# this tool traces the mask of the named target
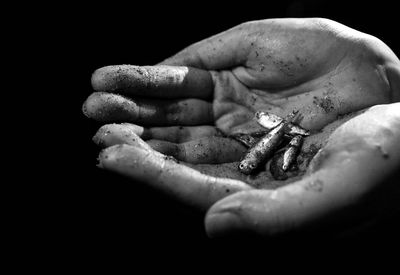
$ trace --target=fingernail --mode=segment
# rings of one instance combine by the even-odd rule
[[[209,214],[206,218],[206,227],[207,235],[211,238],[216,238],[231,235],[243,230],[243,223],[241,217],[231,211],[222,211],[224,212]]]

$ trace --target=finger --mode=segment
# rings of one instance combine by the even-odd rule
[[[209,72],[204,70],[189,67],[177,66],[143,66],[121,65],[109,66],[101,68],[95,71],[92,76],[92,86],[96,91],[107,92],[115,92],[125,94],[131,96],[141,96],[163,98],[179,98],[183,97],[206,98],[211,98],[213,91],[213,83]]]
[[[172,142],[175,143],[181,143],[205,137],[214,136],[220,136],[224,135],[215,127],[211,126],[179,126],[161,127],[157,127],[145,128],[141,126],[129,123],[124,123],[120,124],[108,124],[101,127],[97,133],[101,136],[106,133],[108,136],[113,135],[118,135],[122,136],[129,135],[129,133],[133,133],[139,136],[141,139],[146,140],[154,139]],[[107,146],[115,145],[121,143],[107,143]],[[128,129],[123,129],[125,127]]]
[[[144,148],[150,149],[147,143],[143,141],[140,137],[140,133],[143,132],[143,127],[137,126],[133,124],[108,124],[101,127],[93,137],[93,141],[99,146],[104,148],[107,147],[119,144],[125,144],[143,147]]]
[[[223,135],[216,127],[212,126],[173,126],[169,127],[155,127],[149,128],[144,132],[143,139],[147,140],[150,139],[155,139],[167,141],[177,143],[181,143],[190,141],[205,137],[217,136],[221,136]]]
[[[222,200],[214,205],[209,211],[206,218],[206,226],[208,234],[215,237],[231,233],[246,232],[251,232],[267,236],[300,229],[307,230],[322,229],[328,229],[332,226],[360,223],[370,218],[384,213],[382,200],[377,200],[382,194],[391,195],[398,186],[395,181],[388,181],[397,170],[400,159],[400,148],[396,138],[400,136],[399,119],[389,119],[394,116],[394,108],[386,112],[369,111],[345,123],[333,133],[325,148],[319,152],[310,164],[308,174],[300,181],[280,188],[274,191],[268,190],[241,192]],[[377,121],[377,117],[386,119]]]
[[[147,143],[155,150],[164,154],[172,156],[179,160],[195,164],[206,163],[211,164],[224,163],[238,161],[246,151],[246,148],[241,144],[233,139],[220,137],[206,137],[195,140],[179,144],[160,140],[149,140]]]
[[[242,63],[246,60],[249,50],[248,45],[250,42],[245,38],[247,25],[243,24],[196,43],[186,48],[175,55],[161,62],[161,64],[168,65],[183,65],[210,70],[222,69],[232,67]]]
[[[213,112],[211,103],[198,99],[166,100],[160,100],[138,99],[134,101],[119,95],[107,93],[96,92],[89,96],[83,105],[83,111],[86,116],[101,122],[119,122],[117,121],[131,122],[146,125],[194,125],[209,124],[213,122]]]
[[[223,178],[210,177],[188,167],[179,164],[175,161],[159,153],[152,150],[146,150],[142,148],[128,145],[117,145],[108,148],[102,151],[99,157],[100,167],[116,172],[138,181],[148,184],[153,187],[162,191],[176,199],[200,209],[205,210],[215,202],[224,197],[235,192],[252,188],[241,181]]]
[[[246,150],[246,148],[238,142],[229,138],[215,137],[207,137],[179,144],[171,142],[158,140],[150,140],[146,143],[155,150],[166,155],[172,156],[181,161],[197,164],[200,163],[207,163],[211,164],[216,163],[222,163],[231,162],[239,160]],[[93,141],[101,147],[107,147],[119,144],[135,145],[138,141],[138,139],[143,142],[134,131],[138,129],[130,125],[118,124],[109,124],[101,127],[93,138]]]
[[[212,126],[208,126],[181,126],[159,127],[153,127],[144,129],[142,137],[145,140],[154,139],[167,141],[177,143],[181,143],[201,138],[206,137],[217,136],[221,136],[223,135],[216,127]]]

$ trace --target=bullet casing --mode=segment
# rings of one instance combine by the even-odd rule
[[[299,152],[303,141],[303,137],[300,135],[296,135],[298,136],[293,137],[291,141],[289,142],[289,146],[285,151],[283,154],[283,160],[282,169],[283,171],[287,171],[290,167],[290,166],[297,158],[297,156]]]
[[[262,126],[268,129],[274,128],[275,127],[280,123],[286,120],[274,114],[262,111],[258,111],[257,113],[256,111],[255,117],[256,121]],[[308,131],[301,127],[290,122],[289,122],[285,133],[289,135],[301,135],[306,136],[310,135],[309,131]]]
[[[282,140],[286,128],[288,123],[283,121],[263,137],[255,144],[249,149],[241,161],[238,168],[241,172],[245,174],[249,174],[256,169],[263,163],[264,163],[266,159],[270,158],[277,148]]]

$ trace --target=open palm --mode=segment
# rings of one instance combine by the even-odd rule
[[[96,71],[92,79],[93,86],[98,92],[91,95],[84,105],[84,112],[90,117],[103,122],[130,122],[123,124],[110,124],[103,126],[95,136],[95,141],[106,147],[118,144],[129,144],[110,147],[100,155],[101,166],[155,186],[190,204],[206,209],[222,198],[239,191],[248,190],[231,196],[213,206],[208,215],[207,224],[210,234],[241,228],[266,234],[288,230],[288,224],[305,224],[349,204],[355,193],[365,195],[378,181],[373,182],[370,189],[357,190],[343,197],[342,190],[363,179],[347,180],[341,185],[330,183],[338,172],[348,177],[354,175],[354,170],[343,169],[331,164],[333,151],[339,155],[347,149],[341,147],[349,137],[355,137],[354,128],[378,113],[394,113],[381,109],[368,111],[360,115],[366,107],[397,101],[399,96],[393,92],[393,67],[398,69],[398,60],[388,47],[377,39],[328,20],[320,19],[275,19],[246,23],[193,45],[158,65],[140,67],[127,65],[106,67]],[[285,181],[274,181],[268,169],[253,176],[242,175],[237,169],[237,163],[246,150],[244,146],[227,136],[236,133],[250,133],[261,129],[253,119],[255,112],[262,110],[284,117],[296,110],[300,115],[299,125],[314,132],[306,139],[298,161],[299,168]],[[313,210],[295,218],[287,213],[306,201]],[[384,156],[392,144],[390,140],[379,145]],[[233,221],[238,212],[245,212],[241,222]],[[392,166],[398,164],[398,156],[391,159]],[[287,221],[277,218],[284,214]],[[317,205],[326,206],[314,211]],[[323,147],[317,156],[313,159],[318,150]],[[367,149],[360,145],[363,152]]]

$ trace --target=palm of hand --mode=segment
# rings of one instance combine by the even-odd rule
[[[274,186],[270,174],[266,172],[250,178],[242,175],[236,171],[236,162],[245,149],[232,140],[213,140],[216,132],[210,128],[215,126],[227,135],[239,132],[251,132],[260,128],[253,119],[254,113],[260,110],[265,110],[283,117],[296,110],[303,116],[298,125],[311,130],[325,130],[306,139],[303,151],[308,152],[322,146],[333,130],[342,123],[338,116],[355,112],[376,104],[390,102],[390,88],[383,72],[382,57],[375,50],[376,41],[344,26],[317,20],[302,21],[280,20],[265,20],[241,25],[221,34],[187,48],[173,57],[164,61],[162,65],[180,66],[184,65],[200,69],[203,73],[208,71],[212,79],[212,118],[208,115],[196,122],[210,125],[203,129],[193,128],[195,133],[187,135],[182,139],[181,132],[170,128],[153,129],[148,142],[154,149],[187,162],[186,165],[212,177],[192,177],[193,189],[190,194],[205,188],[204,194],[210,195],[209,187],[202,186],[213,184],[214,195],[206,199],[198,194],[197,199],[206,209],[214,202],[232,192],[243,190],[247,188],[236,181],[229,181],[228,179],[237,179],[261,188],[270,188]],[[118,138],[111,141],[105,138],[107,131],[103,131],[96,138],[107,146],[119,143],[128,143],[125,138]],[[138,130],[128,130],[117,128],[117,135],[133,138],[136,146]],[[183,154],[176,146],[155,139],[159,138],[168,141],[185,141],[188,145]],[[171,193],[179,193],[176,197],[185,196],[186,202],[194,198],[186,192],[181,193],[179,185],[166,189],[177,189]],[[127,108],[107,108],[101,114],[113,118],[112,112]],[[203,154],[195,149],[201,145],[210,146],[207,154]],[[140,173],[136,174],[132,172],[131,176],[138,179],[144,176]],[[86,105],[100,106],[92,97],[92,102]],[[200,117],[204,115],[203,110],[196,110]],[[129,174],[126,170],[117,168],[120,172]],[[168,179],[156,179],[164,184]],[[146,136],[143,131],[139,129],[139,135]],[[152,106],[151,101],[141,105]],[[139,142],[143,149],[147,146]],[[111,90],[120,92],[120,88]],[[162,132],[170,134],[153,134]]]
[[[335,120],[338,116],[356,111],[377,104],[387,102],[389,94],[389,87],[384,78],[382,68],[379,64],[378,58],[371,48],[367,48],[356,34],[352,38],[347,31],[347,37],[331,27],[314,24],[305,26],[301,29],[296,26],[275,24],[261,22],[249,26],[242,36],[246,36],[242,51],[246,52],[244,60],[240,60],[240,64],[229,70],[216,71],[212,73],[215,85],[213,107],[216,126],[226,132],[244,131],[256,127],[252,118],[257,110],[266,110],[283,117],[296,110],[305,117],[301,124],[304,128],[318,130]]]

